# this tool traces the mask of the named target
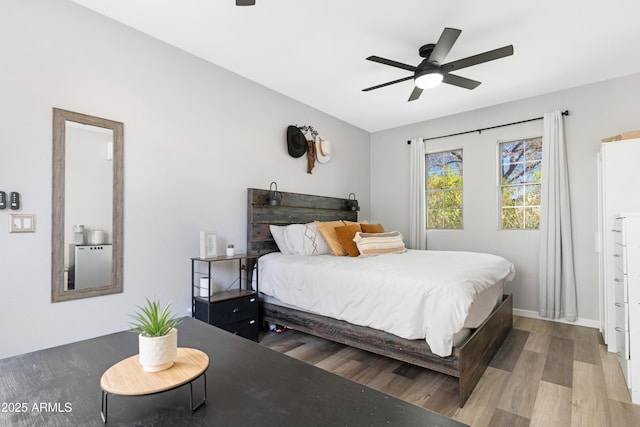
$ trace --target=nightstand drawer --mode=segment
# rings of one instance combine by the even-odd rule
[[[253,340],[258,342],[259,327],[257,317],[253,319],[249,319],[234,323],[218,326],[222,329],[245,338]]]
[[[248,296],[211,304],[213,312],[212,317],[212,323],[215,325],[222,325],[232,323],[251,318],[258,318],[258,299],[256,295]]]
[[[220,326],[241,321],[247,319],[257,319],[258,315],[258,299],[256,293],[235,298],[228,298],[221,301],[212,301],[210,304],[210,323],[216,326]],[[200,320],[207,321],[207,305],[206,300],[197,299],[195,307],[196,310],[195,317]]]

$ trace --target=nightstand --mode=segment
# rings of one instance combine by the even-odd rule
[[[192,266],[192,309],[193,317],[230,332],[257,342],[259,330],[258,275],[257,271],[258,261],[258,255],[252,255],[238,254],[232,257],[222,256],[207,258],[191,258]],[[238,275],[239,281],[237,289],[210,294],[214,263],[226,261],[238,261]],[[204,296],[198,296],[201,287],[200,276],[205,274],[208,278]],[[206,263],[206,274],[197,269],[201,263]],[[255,290],[252,289],[252,278],[254,265],[255,267]],[[208,299],[205,295],[211,295]]]

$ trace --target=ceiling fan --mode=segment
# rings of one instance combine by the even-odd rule
[[[366,57],[367,60],[411,71],[413,75],[364,89],[365,92],[413,79],[415,83],[415,87],[408,100],[413,101],[419,98],[423,90],[434,87],[442,82],[468,89],[475,89],[481,82],[456,75],[450,72],[486,62],[502,58],[513,54],[513,46],[510,45],[444,64],[442,63],[461,33],[460,29],[445,28],[436,44],[426,44],[419,48],[419,55],[424,59],[417,67],[376,56]]]
[[[255,0],[236,0],[236,6],[251,6],[255,5]]]

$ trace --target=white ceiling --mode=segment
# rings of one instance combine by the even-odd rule
[[[640,0],[439,0],[256,0],[256,6],[235,7],[235,0],[71,0],[77,3],[333,116],[371,132],[506,102],[640,72]],[[444,27],[460,28],[463,32],[447,57],[448,62],[510,44],[514,46],[515,55],[459,71],[455,74],[484,82],[472,91],[444,84],[424,92],[418,101],[406,102],[413,88],[412,80],[369,92],[360,89],[407,76],[410,72],[364,60],[371,54],[413,65],[420,63],[418,48],[423,44],[436,42]]]

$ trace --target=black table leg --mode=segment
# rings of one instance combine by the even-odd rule
[[[107,410],[108,412],[107,405],[108,393],[103,390],[102,391],[102,397],[101,414],[103,422],[103,423],[107,423]]]
[[[193,404],[193,389],[192,385],[193,381],[189,382],[190,392],[190,407],[192,411],[192,412],[196,410],[202,406],[205,403],[206,399],[206,372],[203,372],[204,380],[204,395],[203,399],[198,405],[194,407]]]

